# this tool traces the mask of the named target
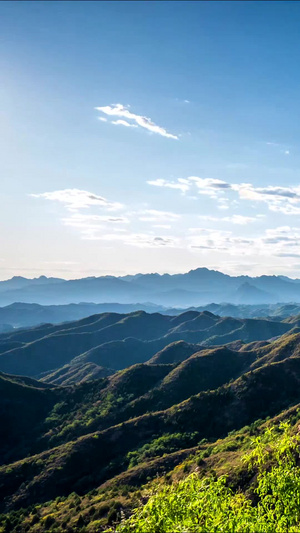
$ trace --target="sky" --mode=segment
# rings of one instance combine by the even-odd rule
[[[17,1],[0,3],[1,132],[0,155],[1,177],[0,200],[0,280],[19,275],[30,277],[42,275],[72,278],[145,272],[183,272],[200,267],[212,268],[233,275],[247,274],[252,275],[270,274],[300,277],[300,74],[299,65],[300,43],[300,3],[291,1],[138,1]]]

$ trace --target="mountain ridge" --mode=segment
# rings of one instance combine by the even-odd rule
[[[20,277],[0,282],[0,305],[7,305],[16,302],[38,303],[43,305],[77,303],[84,301],[98,303],[111,303],[115,301],[125,304],[133,304],[139,301],[149,301],[157,305],[183,305],[187,306],[207,304],[213,301],[220,303],[226,301],[230,303],[238,303],[238,296],[236,292],[244,283],[249,283],[251,287],[244,296],[244,303],[262,303],[262,297],[265,303],[296,301],[300,302],[300,280],[289,278],[285,276],[262,276],[252,277],[244,275],[238,276],[231,276],[218,271],[205,268],[198,268],[182,274],[141,274],[121,276],[109,276],[89,277],[70,280],[65,280],[61,278],[47,278],[43,275],[39,278],[30,279]]]
[[[82,363],[91,363],[114,370],[120,370],[134,364],[145,362],[169,345],[178,341],[183,341],[189,344],[202,346],[221,345],[236,341],[248,342],[269,340],[294,330],[298,323],[297,320],[245,319],[218,316],[206,311],[202,312],[188,312],[175,316],[156,313],[149,314],[143,311],[136,311],[128,314],[105,313],[88,317],[77,321],[56,325],[47,325],[0,334],[0,370],[12,374],[21,374],[34,377],[46,372],[52,372],[66,365]]]

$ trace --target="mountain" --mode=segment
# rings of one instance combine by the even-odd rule
[[[1,281],[0,284],[0,292],[5,292],[5,291],[22,289],[29,286],[34,286],[48,284],[57,284],[64,281],[64,279],[41,276],[38,278],[29,279],[21,276],[15,276],[9,280]]]
[[[0,340],[0,530],[15,533],[57,531],[97,533],[109,529],[116,530],[118,521],[147,500],[147,492],[152,491],[159,475],[161,483],[177,482],[192,471],[205,477],[212,470],[215,476],[227,471],[233,482],[249,491],[249,483],[255,483],[256,475],[244,469],[241,459],[247,449],[251,450],[254,435],[264,430],[263,418],[292,417],[296,427],[300,419],[300,316],[258,319],[220,316],[210,311],[189,310],[176,315],[143,312],[96,314],[66,323],[42,325],[1,333]]]
[[[139,302],[152,302],[152,305],[183,307],[206,305],[212,302],[219,303],[223,302],[236,303],[236,299],[243,304],[253,304],[281,302],[300,302],[300,281],[281,276],[262,276],[258,277],[240,276],[230,276],[223,273],[205,268],[199,268],[183,274],[141,274],[130,276],[117,277],[111,276],[93,277],[71,280],[41,277],[36,279],[16,278],[0,282],[0,306],[6,306],[16,302],[27,303],[34,303],[44,305],[63,305],[82,302],[132,304]]]
[[[134,365],[110,375],[77,384],[54,385],[28,378],[1,373],[0,378],[0,426],[2,430],[0,442],[0,493],[1,509],[0,524],[8,531],[89,531],[93,532],[105,530],[110,525],[115,528],[123,513],[144,502],[139,491],[149,488],[158,475],[166,482],[181,479],[191,471],[205,476],[212,468],[215,475],[223,472],[226,465],[233,482],[242,488],[256,477],[237,463],[253,443],[253,436],[264,427],[262,417],[274,417],[272,423],[281,418],[292,417],[295,425],[299,424],[300,410],[300,333],[288,333],[273,341],[253,344],[236,343],[236,349],[226,346],[201,348],[184,343],[175,343],[147,362]],[[175,317],[175,325],[181,322],[180,317]],[[66,367],[61,375],[69,373]]]
[[[0,333],[13,330],[15,328],[19,328],[30,327],[43,324],[58,324],[64,322],[74,321],[100,313],[120,313],[127,314],[132,312],[141,310],[150,313],[156,312],[169,315],[178,315],[187,312],[195,313],[200,312],[207,311],[220,316],[228,316],[240,318],[246,318],[275,317],[281,319],[289,316],[300,315],[300,304],[293,303],[261,304],[241,304],[219,303],[221,304],[212,303],[205,306],[192,307],[187,309],[181,308],[172,308],[149,303],[126,304],[110,303],[94,304],[96,303],[84,303],[60,305],[46,305],[22,303],[15,303],[4,307],[0,307]],[[233,299],[236,298],[236,294],[239,290],[238,288]]]
[[[129,304],[107,303],[98,304],[92,303],[84,303],[60,305],[42,305],[34,303],[22,303],[18,302],[0,308],[0,325],[12,328],[30,327],[36,325],[49,323],[54,324],[70,321],[78,320],[96,314],[107,312],[124,313],[128,313],[141,310],[151,313],[156,312],[165,312],[165,308],[151,303],[138,304]]]
[[[98,366],[94,363],[89,362],[87,363],[66,365],[56,370],[44,373],[40,375],[40,379],[43,383],[47,383],[57,385],[67,386],[73,383],[81,383],[88,381],[99,379],[114,374],[115,371],[110,369]]]
[[[268,292],[258,288],[248,282],[243,282],[245,283],[241,284],[235,292],[235,294],[232,299],[237,303],[257,304],[262,303],[275,301],[275,296]]]
[[[244,319],[218,316],[207,311],[201,312],[191,311],[175,316],[156,313],[149,314],[142,311],[127,314],[106,313],[59,325],[43,325],[32,328],[0,334],[0,371],[12,374],[20,374],[37,378],[42,374],[56,371],[67,365],[91,363],[114,370],[120,370],[137,363],[144,363],[170,344],[178,350],[177,341],[183,341],[189,344],[207,346],[224,344],[236,341],[252,342],[271,339],[293,330],[298,324],[294,321],[285,321],[265,319]],[[176,362],[178,356],[165,354],[157,356],[159,361]]]
[[[17,329],[0,334],[0,530],[15,533],[57,531],[94,533],[112,528],[114,532],[121,518],[131,513],[133,508],[147,500],[147,491],[152,491],[158,481],[168,483],[172,480],[176,483],[191,471],[204,476],[212,469],[214,476],[225,469],[240,488],[256,477],[244,469],[241,461],[246,449],[251,449],[254,435],[264,427],[263,418],[286,417],[286,409],[297,425],[300,420],[300,319],[298,315],[285,317],[281,307],[273,308],[280,312],[278,319],[220,316],[208,310],[200,311],[193,309],[177,314],[147,313],[141,310],[128,313],[106,312],[59,324],[43,324],[25,329]],[[291,304],[286,311],[294,310]]]

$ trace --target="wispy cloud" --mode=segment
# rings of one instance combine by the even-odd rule
[[[143,210],[137,211],[132,213],[133,215],[137,215],[139,220],[145,222],[150,222],[171,221],[175,221],[179,219],[180,219],[181,215],[171,212],[167,211],[163,211],[151,209],[145,209]]]
[[[88,215],[80,213],[75,213],[70,216],[62,218],[62,222],[64,226],[74,228],[79,232],[83,240],[93,240],[104,239],[110,232],[121,234],[128,232],[123,226],[129,223],[128,217],[119,216],[99,215]]]
[[[219,179],[203,178],[192,176],[187,178],[180,178],[175,181],[170,181],[162,179],[147,181],[149,185],[180,190],[182,194],[192,191],[196,192],[201,195],[205,195],[218,201],[218,207],[221,209],[227,209],[229,205],[229,201],[228,194],[238,194],[238,199],[265,203],[271,211],[280,212],[287,215],[300,215],[300,186],[278,186],[256,187],[250,183],[229,183]]]
[[[280,186],[254,187],[252,184],[238,184],[232,185],[232,189],[238,192],[240,198],[244,200],[248,200],[266,203],[271,211],[275,211],[290,215],[300,215],[300,186],[289,186],[291,187]]]
[[[153,226],[154,228],[165,229],[171,229],[171,225],[167,224],[154,224]]]
[[[120,244],[142,248],[151,248],[168,247],[172,247],[176,246],[178,241],[175,237],[167,236],[159,236],[152,234],[148,233],[120,232],[112,233],[108,233],[104,231],[96,233],[91,231],[87,232],[83,235],[83,239],[88,240],[97,240],[105,242],[109,245],[114,242],[120,242]]]
[[[66,189],[49,192],[42,193],[38,194],[30,194],[30,196],[36,198],[40,198],[52,201],[60,202],[70,211],[75,211],[82,209],[93,207],[102,207],[108,210],[117,210],[122,208],[124,206],[118,202],[110,202],[105,198],[96,194],[86,191],[73,188],[75,189]]]
[[[290,257],[298,257],[299,253],[300,228],[287,226],[271,229],[267,229],[261,236],[251,237],[242,237],[234,235],[231,231],[217,230],[202,228],[189,228],[190,235],[187,240],[191,249],[198,249],[207,252],[209,251],[226,253],[233,256],[239,256],[243,255],[247,256]]]
[[[130,220],[126,217],[122,216],[97,215],[88,215],[80,213],[75,213],[68,217],[61,219],[65,225],[77,227],[84,227],[94,225],[98,225],[102,223],[128,224]]]
[[[162,187],[181,190],[184,194],[193,188],[195,188],[199,194],[210,196],[212,198],[216,198],[226,190],[231,188],[230,184],[222,180],[209,178],[204,178],[193,176],[186,178],[180,178],[175,181],[170,181],[162,179],[151,180],[146,182],[150,185],[158,187]]]
[[[257,217],[252,217],[248,216],[240,215],[235,214],[235,215],[224,217],[220,220],[227,222],[228,222],[239,225],[246,225],[253,222],[256,222],[262,218],[260,215],[255,216]]]
[[[173,237],[167,236],[161,237],[163,236],[152,236],[148,234],[132,234],[125,237],[124,242],[126,244],[134,246],[143,247],[157,248],[164,247],[173,247],[176,245],[177,239]]]
[[[221,222],[226,222],[238,225],[246,225],[253,222],[256,222],[262,218],[263,218],[263,215],[257,215],[254,217],[247,216],[235,214],[234,215],[225,217],[217,217],[201,215],[198,216],[199,219],[204,220],[216,222],[220,223]]]
[[[115,125],[121,125],[127,127],[131,127],[135,128],[139,127],[135,124],[132,124],[125,120],[119,119],[115,121],[110,122]],[[100,119],[102,118],[101,116]],[[106,118],[105,120],[107,120]]]
[[[191,176],[187,178],[179,178],[175,181],[170,181],[162,179],[151,180],[146,182],[150,185],[158,187],[174,189],[180,190],[183,195],[190,191],[194,191],[200,195],[204,195],[216,200],[218,204],[218,209],[229,209],[229,204],[228,200],[225,196],[225,192],[231,189],[231,185],[223,180],[208,178],[203,178],[195,176]]]
[[[108,116],[115,117],[119,117],[122,119],[111,122],[116,125],[130,126],[134,126],[143,128],[153,133],[155,133],[165,137],[178,140],[178,136],[173,134],[169,132],[164,128],[156,124],[148,117],[131,112],[129,108],[131,106],[124,106],[121,104],[113,104],[115,105],[104,106],[94,108],[98,111]]]
[[[188,182],[191,184],[195,184],[199,194],[207,195],[213,198],[217,198],[220,193],[222,194],[226,190],[231,188],[230,184],[222,180],[209,178],[202,178],[194,176],[188,178]]]
[[[275,254],[277,257],[281,257],[286,258],[284,257],[300,258],[300,253],[293,253],[285,252],[282,252]]]
[[[190,190],[190,186],[189,182],[185,179],[183,178],[179,178],[176,182],[174,181],[170,181],[163,179],[159,179],[147,181],[147,184],[158,187],[162,187],[166,188],[175,189],[181,190],[182,194]]]
[[[272,147],[281,149],[279,151],[279,152],[285,155],[290,155],[290,151],[286,145],[280,143],[274,142],[266,142],[266,145]]]
[[[124,205],[117,202],[112,202],[103,197],[93,193],[77,189],[66,189],[62,190],[29,195],[35,198],[43,199],[62,203],[68,214],[60,219],[63,225],[77,230],[83,240],[93,240],[102,241],[108,246],[115,242],[125,245],[143,248],[174,247],[179,241],[179,238],[167,235],[160,235],[159,229],[170,229],[170,225],[164,224],[157,224],[157,228],[154,232],[154,223],[179,220],[180,215],[169,211],[164,211],[153,209],[128,210]],[[144,233],[137,232],[128,225],[133,224],[137,221],[141,221],[149,224]],[[104,214],[98,214],[93,208],[104,210]],[[81,210],[89,208],[92,210],[87,213],[82,213]],[[120,214],[110,214],[110,211],[120,210]]]
[[[191,102],[190,100],[181,98],[175,98],[174,101],[179,104],[190,104]]]

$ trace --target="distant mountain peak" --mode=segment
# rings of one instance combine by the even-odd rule
[[[252,303],[264,303],[268,301],[272,301],[273,297],[271,293],[258,288],[253,285],[248,281],[244,281],[237,289],[236,292],[236,301],[239,303],[251,304]]]

